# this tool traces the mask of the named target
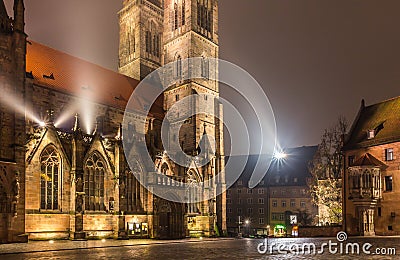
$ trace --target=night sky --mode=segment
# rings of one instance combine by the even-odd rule
[[[240,65],[256,78],[266,91],[275,112],[281,146],[288,147],[317,144],[324,129],[332,125],[340,115],[346,116],[350,121],[354,119],[363,97],[370,104],[399,95],[400,77],[400,1],[396,0],[375,1],[365,0],[306,1],[302,0],[219,0],[220,12],[220,57]],[[118,45],[118,25],[117,12],[122,6],[122,0],[25,0],[27,32],[31,39],[117,71]],[[10,15],[13,0],[5,0]]]

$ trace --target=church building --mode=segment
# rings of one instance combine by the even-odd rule
[[[195,157],[199,154],[199,144],[205,134],[215,139],[215,147],[209,163],[200,166],[194,159],[188,167],[174,162],[161,139],[161,126],[166,114],[177,102],[190,95],[205,94],[218,98],[219,94],[218,82],[209,79],[208,75],[217,69],[211,67],[208,58],[218,58],[218,0],[123,0],[122,10],[118,13],[120,26],[119,73],[101,67],[30,40],[24,31],[24,0],[14,0],[14,18],[8,16],[4,3],[0,1],[0,133],[0,243],[23,241],[30,239],[150,238],[168,239],[195,236],[217,236],[226,232],[225,192],[224,173],[223,125],[218,118],[195,112],[190,118],[178,118],[168,123],[178,125],[184,120],[178,136],[173,136],[187,155]],[[173,75],[176,80],[152,105],[145,97],[135,97],[130,113],[124,118],[125,109],[133,91],[145,77],[158,68],[172,62],[176,64]],[[150,188],[160,185],[174,189],[183,188],[175,186],[175,182],[199,185],[217,175],[216,181],[207,190],[212,194],[222,194],[210,199],[201,199],[204,194],[196,194],[198,203],[183,203],[168,201],[153,194]],[[189,72],[184,59],[202,57],[201,78],[183,79]],[[156,177],[139,182],[135,176],[147,176],[141,155],[144,150],[150,151]],[[212,113],[222,119],[222,106],[215,100],[204,100]],[[126,142],[136,154],[136,162],[128,164],[124,151]],[[129,134],[129,141],[122,140],[122,132]],[[144,120],[147,124],[144,130],[137,126]],[[122,123],[123,119],[129,121],[127,129]]]

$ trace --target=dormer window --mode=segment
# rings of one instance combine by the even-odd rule
[[[368,130],[367,132],[367,136],[368,140],[373,139],[375,136],[375,130]]]

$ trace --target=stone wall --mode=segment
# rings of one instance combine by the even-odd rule
[[[342,226],[324,226],[308,227],[304,227],[300,226],[299,229],[299,237],[336,237],[337,233],[343,230]]]

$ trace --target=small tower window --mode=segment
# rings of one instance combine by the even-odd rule
[[[178,56],[176,64],[176,77],[179,78],[182,76],[182,61],[181,56]]]
[[[175,3],[174,8],[174,29],[177,30],[178,28],[178,7],[177,3]]]
[[[201,68],[201,76],[204,78],[209,79],[209,60],[203,57],[202,59]]]
[[[185,15],[186,11],[185,4],[185,0],[182,2],[182,25],[185,25]]]

